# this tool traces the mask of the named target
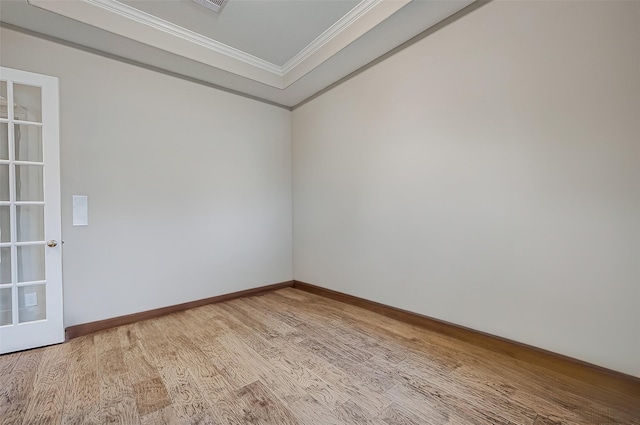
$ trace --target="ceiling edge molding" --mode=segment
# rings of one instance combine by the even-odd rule
[[[383,0],[363,0],[335,23],[284,64],[281,69],[283,75],[289,72],[326,44],[332,39],[365,14]]]
[[[27,0],[30,5],[73,19],[110,32],[195,61],[280,89],[283,89],[283,78],[279,67],[261,59],[193,32],[114,0],[79,0],[71,1]]]
[[[121,36],[137,40],[152,46],[282,90],[305,75],[368,31],[413,0],[363,0],[329,28],[288,61],[282,67],[157,17],[115,0],[81,0],[71,1],[27,0],[30,5],[85,23]]]
[[[264,70],[282,76],[282,68],[274,64],[222,43],[194,32],[125,4],[121,3],[116,0],[82,0],[91,4],[133,20],[140,23],[165,32],[185,40],[202,46]],[[31,4],[34,0],[28,0]]]
[[[324,63],[375,28],[380,25],[401,9],[415,0],[373,0],[373,4],[358,11],[328,36],[323,38],[323,43],[314,50],[309,52],[304,59],[295,64],[291,69],[287,69],[283,76],[285,89]]]

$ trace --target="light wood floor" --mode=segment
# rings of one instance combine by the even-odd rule
[[[285,289],[264,295],[211,305],[82,337],[60,345],[0,356],[0,424],[280,424],[513,424],[536,425],[565,424],[640,424],[640,400],[614,393],[443,336],[419,329],[370,312],[293,289]]]

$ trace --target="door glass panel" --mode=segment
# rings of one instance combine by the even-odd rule
[[[12,324],[12,288],[2,288],[0,291],[0,326],[8,325]]]
[[[7,91],[7,85],[6,81],[0,81],[0,118],[8,118],[8,109],[7,104],[8,106],[7,98],[8,100]]]
[[[40,128],[42,127],[30,125],[15,125],[14,128],[15,152],[15,161],[23,161],[42,162],[43,160],[42,133]]]
[[[0,201],[9,201],[9,165],[0,165]]]
[[[4,247],[0,249],[0,284],[11,283],[12,279],[11,274],[11,247]]]
[[[11,241],[10,228],[10,206],[0,206],[0,243],[7,243]]]
[[[41,122],[42,117],[41,96],[41,88],[39,87],[17,84],[14,83],[13,87],[14,93],[14,119],[26,121]]]
[[[18,322],[23,323],[38,320],[42,320],[46,318],[46,290],[44,284],[30,286],[18,287]]]
[[[27,282],[45,280],[45,256],[44,245],[35,245],[33,246],[21,246],[17,247],[17,268],[18,282]]]
[[[16,201],[44,201],[43,188],[43,167],[36,165],[15,165],[16,191]]]
[[[9,160],[8,145],[8,123],[0,123],[0,160]]]
[[[17,242],[44,241],[44,205],[20,205],[16,207],[16,218]]]

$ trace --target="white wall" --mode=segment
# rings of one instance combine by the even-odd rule
[[[292,279],[291,238],[291,115],[289,111],[4,29],[1,30],[1,65],[54,76],[60,78],[61,120],[62,211],[64,247],[64,292],[65,326],[98,320],[204,298]],[[71,198],[73,194],[89,195],[89,227],[72,227]]]
[[[294,205],[294,278],[554,351],[640,377],[640,29],[640,2],[491,2],[294,111],[293,121]]]

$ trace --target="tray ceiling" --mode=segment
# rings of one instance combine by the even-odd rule
[[[100,51],[144,66],[148,66],[288,107],[295,105],[470,4],[471,0],[230,0],[219,15],[190,0],[23,0],[2,0],[0,20],[11,25]]]
[[[203,36],[239,50],[281,67],[361,2],[358,0],[298,0],[294,1],[230,0],[220,14],[208,10],[191,0],[171,0],[159,1],[137,0],[120,1],[127,5]]]

